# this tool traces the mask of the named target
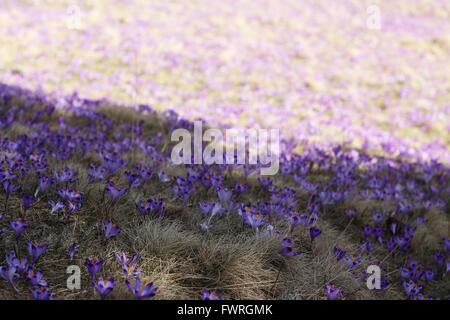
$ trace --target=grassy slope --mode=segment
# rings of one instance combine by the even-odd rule
[[[199,187],[184,206],[172,194],[171,183],[161,183],[156,176],[139,189],[134,189],[111,207],[109,197],[103,204],[101,200],[104,182],[87,185],[86,180],[90,163],[102,164],[97,154],[88,153],[85,157],[76,156],[63,163],[48,156],[50,168],[70,167],[77,170],[79,179],[76,188],[85,193],[81,209],[70,219],[50,215],[47,200],[58,198],[54,184],[40,202],[33,206],[24,216],[30,225],[22,236],[18,254],[25,255],[27,239],[50,243],[49,248],[37,262],[37,270],[43,270],[46,280],[50,282],[52,291],[69,299],[90,299],[98,297],[91,284],[84,263],[85,258],[106,260],[98,275],[116,278],[116,287],[107,298],[114,299],[134,298],[125,285],[121,266],[114,257],[113,252],[128,251],[139,254],[138,269],[144,270],[144,280],[152,281],[160,288],[155,299],[199,299],[203,288],[214,289],[226,299],[321,299],[325,297],[324,284],[331,281],[344,289],[344,299],[389,299],[404,298],[404,291],[397,280],[381,293],[367,290],[365,283],[354,279],[343,262],[336,262],[331,250],[337,245],[356,255],[362,242],[360,227],[371,219],[369,210],[383,206],[380,202],[355,200],[335,207],[322,209],[319,215],[318,227],[322,229],[322,234],[310,246],[308,230],[299,226],[293,236],[302,252],[300,256],[285,258],[279,255],[280,239],[255,234],[249,226],[244,226],[235,212],[228,218],[220,217],[213,222],[216,226],[207,234],[201,233],[198,228],[203,216],[196,203],[203,200],[217,201],[217,194]],[[429,214],[430,222],[425,226],[420,226],[413,244],[413,255],[419,259],[429,259],[432,249],[440,248],[442,237],[447,235],[448,222],[444,212],[433,211]],[[160,115],[140,115],[128,109],[104,105],[98,110],[117,122],[137,124],[140,119],[146,120],[142,137],[153,137],[160,131],[164,132],[163,140],[157,149],[169,149],[168,125]],[[246,182],[241,171],[235,170],[225,176],[224,182],[231,188],[237,180],[253,187],[241,196],[241,201],[254,203],[270,199],[252,174]],[[135,206],[136,201],[162,196],[168,211],[165,218],[140,215]],[[389,279],[398,279],[395,269],[390,269],[406,259],[405,255],[395,253],[386,257],[386,250],[375,249],[371,261],[383,261],[390,274]],[[298,190],[296,210],[305,211],[308,196],[291,178],[277,175],[273,182],[281,187],[288,186]],[[72,264],[80,265],[82,272],[82,290],[71,291],[66,288],[66,267]],[[0,286],[0,299],[31,299],[23,280],[15,280],[21,294],[14,293],[7,282],[2,280]],[[99,220],[108,218],[121,227],[123,232],[104,243]],[[0,221],[1,226],[21,214],[21,193],[15,192],[10,198],[7,218]],[[15,238],[13,232],[9,231],[0,237],[0,264],[5,265],[4,257],[14,246]],[[143,156],[138,150],[127,154],[130,163],[115,174],[117,183],[126,185],[123,170],[132,169]],[[22,192],[34,193],[38,184],[35,174],[30,172],[22,182]],[[30,131],[30,127],[16,124],[1,132],[2,136],[13,137]],[[442,282],[434,281],[424,291],[435,296],[448,294]],[[350,205],[362,213],[349,227],[344,211]],[[71,125],[86,128],[88,118],[65,114]],[[308,181],[325,181],[331,177],[327,172],[315,171],[308,177]],[[67,249],[74,241],[81,247],[73,262],[69,260]],[[175,167],[169,168],[162,165],[171,176],[185,174],[185,168]],[[52,115],[50,121],[56,129],[59,113]],[[274,289],[270,292],[281,266],[280,277]],[[280,230],[288,230],[282,222],[275,226]],[[131,134],[116,126],[114,131],[121,130],[125,136]],[[3,191],[0,195],[0,203],[4,203],[5,195]],[[361,266],[370,264],[366,256]]]

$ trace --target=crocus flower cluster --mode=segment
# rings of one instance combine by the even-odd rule
[[[116,259],[122,264],[123,269],[126,279],[125,283],[129,289],[135,296],[138,300],[148,298],[155,296],[157,291],[158,287],[153,286],[153,282],[142,281],[139,275],[144,271],[135,271],[137,264],[133,264],[138,257],[137,253],[131,260],[128,256],[130,254],[127,252],[123,252],[121,257],[116,252],[115,255]],[[135,286],[133,286],[130,281],[131,278],[135,278]]]
[[[90,259],[86,258],[85,265],[91,277],[91,282],[94,288],[100,295],[103,301],[107,295],[112,291],[115,286],[115,282],[114,278],[104,279],[100,276],[96,281],[96,276],[98,272],[102,266],[105,260],[98,260]]]
[[[282,242],[282,250],[279,252],[283,255],[288,256],[293,256],[298,255],[301,253],[295,250],[296,247],[293,241],[289,238],[285,238]]]
[[[137,209],[144,215],[146,215],[150,213],[154,213],[156,216],[161,217],[166,213],[166,210],[163,205],[163,199],[156,199],[149,198],[149,199],[145,201],[141,201],[140,204],[136,204]]]
[[[101,226],[103,231],[105,235],[105,240],[115,236],[121,232],[121,230],[120,226],[113,224],[110,219],[105,226],[104,221],[101,221]]]
[[[29,241],[29,252],[32,259],[30,262],[26,256],[19,258],[16,255],[14,251],[6,254],[6,258],[7,266],[0,266],[0,274],[4,279],[8,281],[11,286],[16,292],[20,291],[14,282],[14,279],[21,279],[26,280],[26,282],[31,288],[27,289],[35,300],[45,300],[56,299],[57,295],[52,295],[49,289],[45,289],[50,285],[44,279],[44,274],[41,270],[37,271],[35,269],[35,263],[38,257],[48,247],[46,246],[42,247],[38,242],[32,245]]]
[[[325,290],[327,297],[328,300],[334,300],[338,298],[343,295],[343,291],[341,288],[337,288],[334,284],[330,283],[325,286]]]
[[[199,227],[201,231],[206,232],[211,228],[215,226],[211,224],[211,220],[216,216],[223,214],[227,212],[227,209],[224,208],[221,202],[215,203],[204,202],[203,204],[200,203],[198,204],[204,216],[204,221]],[[211,212],[208,219],[208,215],[211,210]]]
[[[221,300],[224,298],[218,296],[215,291],[213,291],[210,293],[207,289],[204,289],[203,293],[202,291],[202,300]]]

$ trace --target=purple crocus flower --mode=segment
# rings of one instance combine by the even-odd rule
[[[9,267],[13,267],[17,268],[20,262],[19,263],[19,258],[18,260],[14,251],[10,251],[12,252],[8,253],[5,255],[6,261]]]
[[[18,177],[14,174],[12,169],[7,167],[5,167],[1,173],[0,171],[0,178],[3,180],[12,180]]]
[[[29,291],[34,299],[37,300],[49,300],[51,294],[50,290],[46,289],[42,285],[41,287],[35,286],[32,291],[30,288]]]
[[[428,268],[426,270],[425,268],[423,275],[425,279],[425,280],[427,283],[435,278],[435,272],[432,270]]]
[[[43,193],[54,183],[54,180],[45,175],[41,175],[40,177],[39,175],[39,185],[36,191],[35,196],[37,195],[39,191]]]
[[[404,234],[396,238],[398,246],[405,252],[409,250],[412,239],[413,236],[409,234]]]
[[[205,188],[206,190],[210,190],[208,189],[210,188],[212,184],[211,177],[209,174],[206,174],[202,176],[200,180],[202,184]]]
[[[423,217],[422,216],[418,216],[417,219],[416,226],[418,226],[422,224],[424,224],[429,220],[427,220]]]
[[[270,225],[272,224],[267,224],[267,225],[265,229],[262,233],[262,234],[270,237],[281,236],[281,232],[279,231],[274,229],[274,226]]]
[[[444,258],[442,254],[440,253],[434,253],[433,257],[436,263],[437,269],[438,270],[439,270],[443,267],[444,263]]]
[[[63,203],[59,200],[55,203],[54,201],[50,200],[48,202],[51,206],[52,207],[50,213],[51,214],[55,213],[53,212],[61,211],[65,207]]]
[[[308,217],[307,215],[298,215],[300,214],[296,211],[292,212],[289,212],[288,216],[287,214],[287,219],[289,222],[291,227],[290,228],[290,233],[292,233],[297,225],[302,222],[306,224]],[[281,209],[280,209],[278,217],[278,220],[287,213]]]
[[[114,253],[115,256],[118,261],[121,262],[122,265],[127,266],[132,263],[138,258],[138,254],[137,254],[130,260],[128,257],[129,252],[124,252],[126,251],[122,252],[122,257],[121,257],[116,253]]]
[[[337,260],[338,261],[344,258],[344,257],[346,253],[346,251],[341,248],[335,247],[334,248],[334,254]]]
[[[424,273],[424,271],[419,270],[421,269],[417,269],[413,271],[412,271],[411,275],[411,279],[415,282],[418,282],[420,280]]]
[[[386,217],[386,215],[384,215],[380,212],[376,212],[372,211],[372,215],[375,222],[377,224],[381,223]]]
[[[104,167],[108,169],[110,175],[112,175],[115,171],[124,166],[129,162],[121,157],[117,157],[112,155],[111,156],[103,154],[100,154]]]
[[[291,238],[286,238],[282,240],[282,249],[279,253],[285,256],[295,256],[300,254],[300,252],[294,250],[296,247],[294,243]]]
[[[163,207],[163,199],[152,199],[150,198],[146,201],[141,201],[139,205],[137,203],[136,205],[137,209],[144,215],[148,214],[149,212],[154,211],[159,214],[157,216],[161,216],[165,213],[165,209]]]
[[[228,190],[227,188],[219,188],[217,192],[221,203],[224,204],[228,203],[231,198],[232,194],[232,190]]]
[[[353,218],[357,213],[356,210],[352,209],[349,209],[345,210],[345,212],[349,218]]]
[[[200,223],[199,229],[203,232],[208,232],[209,229],[215,227],[215,225],[211,224],[211,220],[217,215],[219,215],[227,212],[227,209],[223,208],[222,204],[218,202],[219,203],[212,203],[213,207],[212,208],[211,214],[209,218],[207,218],[207,213],[205,216],[205,220],[201,225]],[[209,204],[206,205],[209,207]]]
[[[113,253],[118,261],[121,262],[123,269],[125,275],[127,279],[130,277],[134,277],[142,273],[143,271],[134,272],[134,269],[135,271],[137,265],[136,264],[132,265],[133,262],[137,259],[138,255],[137,253],[131,260],[128,257],[129,252],[123,252],[121,258],[117,253]]]
[[[404,225],[404,231],[405,235],[410,236],[412,236],[415,232],[417,228],[415,226],[414,228],[407,225]]]
[[[35,200],[34,196],[28,194],[24,194],[23,193],[22,198],[24,208],[24,212],[25,211],[32,205]]]
[[[4,279],[8,281],[15,291],[18,292],[18,290],[13,283],[14,277],[21,278],[21,276],[20,275],[16,273],[16,267],[8,266],[1,266],[0,269],[0,274]]]
[[[419,266],[422,264],[418,261],[414,259],[408,258],[408,262],[409,266],[412,270],[414,270]]]
[[[390,224],[389,227],[389,228],[393,235],[395,235],[397,227],[397,223],[394,222]]]
[[[207,202],[205,201],[202,203],[199,202],[198,205],[202,212],[205,218],[206,218],[210,210],[214,207],[215,203],[211,202]]]
[[[269,178],[258,178],[258,180],[263,187],[266,188],[272,185],[272,180]]]
[[[167,182],[171,181],[171,178],[163,171],[159,171],[158,174],[159,180],[162,182]]]
[[[250,187],[244,184],[240,183],[240,184],[236,182],[235,185],[235,190],[238,197],[241,193],[242,193],[249,189]]]
[[[109,220],[105,227],[105,225],[103,221],[101,221],[101,227],[105,234],[105,239],[109,239],[111,237],[115,236],[121,232],[121,230],[120,226],[113,224],[112,224],[111,220]]]
[[[383,240],[382,241],[382,237],[384,234],[384,230],[380,226],[376,226],[373,230],[373,233],[377,239],[380,243],[381,244]]]
[[[177,185],[173,186],[172,189],[173,194],[176,195],[182,199],[182,204],[184,205],[189,198],[193,191],[196,189],[192,183],[188,180],[186,180],[180,177],[176,177],[176,179]]]
[[[18,261],[14,264],[10,264],[10,266],[18,267],[17,268],[17,270],[22,273],[26,273],[29,267],[28,261],[27,257],[21,257],[21,258],[16,260]]]
[[[352,256],[347,256],[349,257],[344,257],[343,260],[348,266],[351,269],[353,269],[361,263],[361,259],[360,258],[356,259],[356,258]]]
[[[18,259],[18,263],[13,266],[17,267],[17,270],[22,273],[26,273],[29,268],[28,260],[25,256]]]
[[[199,229],[203,232],[207,232],[212,228],[216,226],[212,224],[210,224],[208,223],[210,222],[205,220],[204,222],[199,225]]]
[[[427,201],[423,201],[422,204],[425,209],[429,210],[435,205],[432,201],[428,200]]]
[[[315,238],[321,234],[321,230],[315,227],[311,227],[310,229],[310,233],[311,243],[313,242]]]
[[[128,190],[129,189],[123,188],[118,184],[114,184],[114,183],[110,181],[106,190],[110,196],[112,200],[113,203],[121,196],[125,194]]]
[[[19,238],[21,234],[25,229],[28,225],[27,221],[23,220],[21,217],[10,222],[10,225],[12,229],[16,232],[17,239]]]
[[[115,283],[114,278],[110,278],[109,280],[103,280],[103,278],[101,276],[96,283],[92,280],[93,285],[96,291],[101,295],[101,299],[104,300],[106,296],[107,295],[112,291],[115,286]]]
[[[152,201],[152,210],[156,213],[157,213],[159,217],[163,216],[166,213],[167,209],[163,207],[163,199],[161,198],[158,199],[154,198],[156,199],[151,199]]]
[[[202,300],[222,300],[222,297],[219,297],[214,291],[210,293],[209,293],[207,289],[204,289],[202,293]]]
[[[228,212],[229,214],[238,210],[239,210],[239,209],[244,207],[244,204],[240,202],[236,201],[230,200],[229,206],[229,210]]]
[[[220,215],[227,212],[227,209],[224,208],[221,203],[216,203],[212,209],[211,214],[209,220],[210,221],[214,216],[219,215]]]
[[[47,244],[44,246],[43,247],[39,241],[35,241],[33,244],[31,241],[28,241],[27,246],[29,254],[32,256],[32,264],[31,262],[32,266],[35,262],[44,251],[48,248],[48,244]]]
[[[412,271],[406,267],[404,266],[402,266],[398,268],[399,273],[402,278],[403,279],[407,279],[411,278],[412,274]]]
[[[63,208],[65,214],[66,212],[70,215],[71,214],[77,210],[82,206],[82,202],[81,201],[79,202],[69,201],[71,202],[68,202],[67,206],[68,207]],[[66,208],[68,209],[66,211],[65,208]]]
[[[137,209],[144,215],[148,214],[153,208],[153,200],[151,199],[146,200],[148,201],[141,201],[139,205],[137,203],[136,205]]]
[[[11,193],[19,189],[22,186],[17,186],[13,183],[8,180],[4,180],[3,183],[4,188],[6,193],[6,201],[8,200]]]
[[[77,172],[76,171],[69,168],[64,168],[60,170],[59,171],[55,169],[53,171],[53,175],[58,183],[69,183],[73,182],[72,180],[77,176]]]
[[[91,276],[92,280],[96,278],[95,277],[98,271],[101,267],[103,265],[104,261],[103,259],[99,261],[94,260],[90,259],[92,260],[86,258],[85,265],[87,267],[88,271]]]
[[[432,296],[425,297],[423,294],[419,293],[419,294],[413,297],[412,299],[415,300],[433,300]]]
[[[331,192],[332,199],[336,202],[340,200],[343,196],[344,194],[341,192],[337,192],[333,191],[335,192]]]
[[[364,237],[366,238],[370,236],[372,233],[372,227],[367,224],[363,227],[363,229]]]
[[[131,188],[131,187],[138,188],[142,185],[142,183],[140,179],[140,175],[139,174],[128,171],[125,171],[124,173],[126,178],[127,178],[128,183],[128,187]]]
[[[149,167],[146,166],[141,163],[142,164],[136,164],[136,166],[135,167],[143,181],[144,182],[148,181],[149,180],[153,177],[154,174]]]
[[[81,200],[84,193],[78,190],[73,190],[69,188],[65,188],[67,189],[62,189],[57,191],[57,192],[61,197],[64,200],[71,202],[75,201],[79,201]]]
[[[361,254],[364,253],[365,250],[367,250],[367,252],[371,252],[373,250],[372,246],[372,242],[371,241],[367,241],[363,243],[360,247],[360,252]]]
[[[264,216],[257,213],[258,214],[254,214],[252,213],[247,211],[246,214],[243,215],[244,221],[246,223],[250,225],[254,231],[258,231],[260,226],[265,224],[268,221],[264,221]]]
[[[90,164],[90,172],[87,177],[87,184],[90,184],[98,181],[102,181],[106,177],[107,173],[107,170],[106,169],[102,167],[100,168],[98,165],[94,164]]]
[[[137,266],[136,264],[129,264],[127,265],[123,265],[123,270],[125,275],[127,279],[131,277],[135,277],[142,273],[143,273],[143,270],[134,272]]]
[[[412,280],[411,279],[408,283],[404,280],[402,280],[404,288],[405,288],[408,298],[413,298],[411,297],[415,296],[421,291],[422,287],[422,286],[416,283]]]
[[[153,282],[146,283],[148,282],[145,281],[141,282],[141,278],[137,277],[136,278],[135,289],[128,280],[126,280],[126,284],[131,292],[135,295],[137,299],[141,299],[150,298],[156,295],[156,290],[157,292],[158,287],[153,287]]]
[[[76,243],[73,243],[69,248],[69,254],[70,260],[73,260],[74,253],[79,251],[79,248],[75,247],[77,246]]]
[[[282,203],[289,207],[293,207],[298,201],[299,200],[295,200],[295,191],[288,189],[289,190],[285,190],[285,191],[282,195],[281,203]]]
[[[38,286],[47,287],[48,285],[48,283],[46,281],[42,280],[43,276],[43,272],[41,271],[34,273],[32,268],[29,268],[28,272],[26,274],[26,278],[30,283],[30,284],[34,286]]]
[[[339,297],[343,294],[343,290],[341,288],[337,288],[334,284],[330,283],[326,285],[325,289],[328,301],[329,300],[333,300],[338,298]]]

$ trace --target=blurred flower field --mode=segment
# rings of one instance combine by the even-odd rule
[[[90,98],[107,98],[126,104],[145,103],[158,110],[172,109],[189,120],[199,117],[214,125],[220,124],[283,127],[287,136],[292,136],[304,143],[343,143],[409,159],[450,161],[449,144],[449,108],[450,4],[445,1],[396,1],[380,4],[381,30],[370,30],[366,25],[368,4],[364,1],[343,1],[329,6],[326,1],[286,1],[280,4],[276,1],[193,1],[188,3],[176,1],[11,1],[2,1],[1,20],[2,49],[0,63],[1,81],[32,89],[40,86],[45,92],[70,93],[75,90],[81,95]],[[69,4],[79,7],[79,29],[67,30],[77,13],[68,11]]]
[[[450,140],[450,2],[442,0],[346,1],[195,0],[191,1],[88,0],[4,0],[0,2],[0,94],[2,189],[0,199],[6,211],[0,217],[0,273],[7,281],[0,282],[0,299],[56,298],[79,299],[105,298],[208,299],[405,299],[448,298],[449,245],[448,226]],[[170,133],[179,126],[190,130],[195,119],[202,119],[211,127],[279,128],[284,143],[279,175],[265,179],[257,175],[258,166],[173,166],[170,162]],[[74,263],[83,269],[82,290],[67,290],[65,268]],[[366,266],[375,264],[382,268],[382,289],[370,290],[366,288]],[[380,28],[370,28],[368,6],[380,8]]]

